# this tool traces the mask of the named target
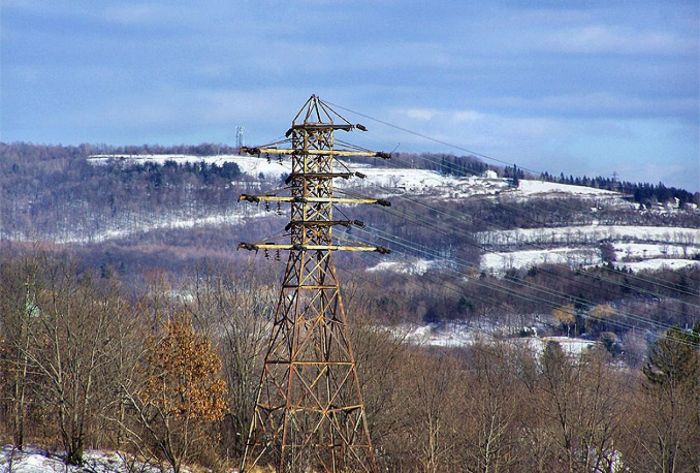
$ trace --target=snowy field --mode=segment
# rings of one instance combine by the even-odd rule
[[[596,247],[566,247],[564,248],[485,253],[481,256],[480,265],[481,269],[498,276],[511,269],[528,269],[532,267],[547,264],[565,264],[571,268],[596,266],[604,263],[600,249]],[[618,243],[613,245],[615,249],[617,261],[613,264],[619,268],[623,267],[636,272],[644,270],[677,269],[695,266],[700,266],[700,260],[693,259],[700,253],[700,247],[696,246],[692,247],[661,244],[622,244]]]
[[[530,180],[520,179],[518,190],[520,194],[528,196],[533,195],[549,194],[555,196],[560,196],[565,194],[581,196],[619,196],[619,193],[613,191],[588,187],[583,186],[579,186],[534,180]]]
[[[700,244],[700,229],[680,227],[670,227],[623,225],[584,225],[574,226],[504,230],[481,232],[475,234],[475,238],[480,244],[495,247],[506,247],[515,245],[536,244],[566,245],[575,244],[592,244],[606,240],[610,241],[651,242],[696,245]]]
[[[560,336],[548,336],[539,338],[535,337],[511,339],[514,343],[523,345],[534,351],[538,356],[543,353],[547,343],[552,342],[559,343],[562,348],[563,352],[573,356],[578,356],[594,346],[598,343],[590,340],[576,338],[572,338]]]
[[[483,254],[480,259],[479,270],[484,271],[496,276],[501,276],[507,271],[513,269],[524,269],[547,264],[564,264],[571,268],[588,267],[604,264],[600,248],[596,246],[563,247],[548,249],[543,245],[542,249],[511,251],[490,251]],[[615,267],[624,267],[635,272],[643,270],[659,270],[665,268],[676,269],[700,265],[700,260],[695,260],[700,254],[700,246],[657,244],[613,243],[616,256]],[[367,268],[368,272],[384,271],[421,276],[430,270],[446,269],[454,266],[449,260],[442,261],[405,257],[399,260],[387,260]],[[471,268],[460,267],[456,269],[467,276]]]
[[[50,455],[46,451],[34,448],[26,448],[22,452],[13,450],[10,445],[4,445],[0,451],[0,473],[130,473],[134,472],[145,473],[158,473],[160,469],[126,461],[116,453],[88,450],[84,456],[84,466],[67,466],[57,455]]]
[[[405,274],[418,275],[422,275],[431,269],[442,268],[447,264],[444,261],[430,260],[420,258],[416,259],[409,259],[407,256],[404,260],[398,261],[383,261],[374,266],[370,267],[366,269],[367,272],[388,271]]]
[[[656,258],[672,258],[689,259],[693,258],[700,253],[700,241],[697,246],[665,244],[642,244],[614,243],[613,246],[616,253],[616,257],[617,261],[629,261]]]
[[[614,263],[615,267],[628,269],[634,272],[643,271],[655,271],[665,269],[673,269],[673,270],[692,267],[700,269],[700,260],[694,260],[671,258],[654,258],[642,261],[624,262],[618,262]]]
[[[530,337],[517,337],[497,339],[493,337],[502,330],[496,326],[479,328],[457,323],[449,323],[440,325],[430,324],[425,325],[411,324],[402,324],[389,329],[393,336],[402,342],[422,346],[457,348],[470,346],[478,342],[493,343],[497,340],[503,343],[509,343],[530,349],[540,356],[548,342],[556,342],[560,344],[564,352],[573,355],[578,355],[597,344],[593,341],[579,338],[572,338],[560,336]]]
[[[594,265],[602,263],[600,251],[598,248],[567,248],[569,247],[546,250],[529,250],[506,252],[494,252],[486,253],[481,256],[480,268],[493,274],[500,275],[506,271],[512,269],[526,269],[536,266],[547,264],[565,264],[572,268],[581,265]]]
[[[438,325],[430,324],[426,325],[410,324],[401,324],[389,329],[392,335],[397,339],[405,343],[423,346],[450,347],[465,347],[471,345],[480,338],[479,332],[468,326],[463,324],[452,324]]]
[[[677,268],[697,265],[698,261],[693,260],[700,254],[700,229],[677,227],[636,226],[614,225],[587,225],[579,226],[507,230],[475,233],[476,240],[488,249],[516,249],[512,251],[490,251],[483,254],[480,263],[481,269],[499,275],[510,269],[524,269],[544,264],[565,264],[572,268],[580,266],[592,266],[604,263],[599,243],[607,241],[611,243],[618,266],[623,266],[634,271],[660,269],[664,267]]]
[[[374,167],[365,164],[345,163],[348,168],[361,171],[367,178],[336,179],[337,187],[364,187],[375,186],[392,193],[400,193],[408,191],[419,194],[427,194],[444,199],[478,196],[508,195],[523,197],[574,195],[580,197],[595,197],[618,198],[620,194],[607,190],[532,180],[520,180],[519,188],[512,188],[508,179],[496,178],[487,178],[475,176],[461,177],[446,176],[434,171],[422,169]],[[212,165],[221,166],[225,163],[230,162],[237,164],[243,173],[255,178],[262,177],[266,180],[277,180],[291,172],[291,161],[287,159],[267,159],[250,156],[230,155],[206,156],[178,155],[94,155],[87,160],[96,165],[112,162],[139,163],[148,162],[162,164],[168,161],[180,163],[195,163],[202,162]]]

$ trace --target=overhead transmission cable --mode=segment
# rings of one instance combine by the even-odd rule
[[[331,102],[327,102],[333,106],[362,117],[401,131],[430,141],[440,144],[486,159],[502,164],[509,165],[513,164],[497,158],[477,152],[455,144],[439,139],[430,136],[419,132],[408,129],[357,111],[348,108]],[[533,170],[523,167],[520,168],[532,172],[538,172]]]
[[[590,309],[597,304],[583,298],[573,297],[559,291],[544,287],[530,284],[514,277],[506,280],[523,288],[533,289],[545,295],[561,298],[563,304],[569,302],[574,302]],[[403,247],[418,251],[435,258],[440,256],[424,248],[421,248],[409,241],[397,236],[372,227],[372,230],[359,229],[372,235],[373,231],[375,235],[388,241],[401,244]],[[673,326],[638,315],[613,309],[617,314],[634,320],[641,323],[644,323],[667,329]],[[460,266],[464,268],[468,268],[479,269],[477,266],[459,258],[451,258]],[[495,287],[505,288],[502,285],[491,282],[489,284]]]
[[[615,310],[616,314],[633,321],[631,322],[620,320],[597,317],[589,313],[585,314],[581,313],[582,317],[605,322],[617,326],[625,328],[632,329],[636,327],[633,322],[643,323],[651,326],[655,328],[663,328],[668,329],[673,327],[673,326],[632,314]],[[471,282],[479,286],[519,298],[534,303],[547,305],[553,308],[561,308],[560,304],[536,295],[528,295],[522,294],[516,290],[491,282],[481,281],[477,279],[470,279]],[[435,259],[438,255],[424,248],[420,248],[413,244],[393,235],[390,236],[374,235],[401,247],[416,252],[420,253],[431,258]],[[553,292],[555,296],[561,298],[565,302],[572,302],[567,294]],[[365,243],[371,243],[371,240],[355,236],[353,237]],[[470,265],[457,260],[458,266],[468,268]],[[392,249],[403,256],[411,256],[404,251]],[[373,233],[367,230],[359,229],[371,235]],[[465,275],[454,269],[455,274]],[[457,288],[463,295],[463,289]],[[691,343],[690,346],[697,346]],[[515,282],[510,279],[509,282]]]
[[[494,286],[489,282],[470,279],[470,281],[482,287],[511,296],[514,296],[523,300],[541,305],[543,302],[554,308],[559,308],[559,306],[535,296],[530,296],[522,294],[512,289],[499,286]],[[425,278],[434,283],[442,285],[449,290],[461,296],[468,295],[470,299],[475,298],[483,301],[489,298],[477,296],[471,293],[466,294],[463,288],[452,282],[437,279],[428,273],[422,274],[421,278]],[[585,319],[595,320],[607,323],[611,325],[629,329],[633,329],[637,327],[630,322],[600,317],[589,314],[581,313],[580,315]],[[409,258],[411,255],[400,249],[394,249],[393,251]],[[411,249],[411,246],[397,241],[388,240],[402,247]],[[371,240],[359,238],[359,241],[367,243]],[[383,261],[376,255],[369,254],[379,261]],[[459,275],[464,275],[458,271],[452,270]],[[414,247],[412,251],[417,251]],[[692,347],[696,345],[691,343]]]
[[[688,295],[694,296],[698,296],[698,294],[692,293],[680,288],[667,285],[666,283],[647,281],[651,284],[654,284],[660,287],[664,287],[664,288]],[[503,225],[499,225],[491,222],[487,222],[484,220],[477,217],[471,216],[472,219],[484,222],[485,223],[491,223],[491,225],[507,230]],[[545,224],[521,213],[523,217],[531,222],[541,226],[541,225]],[[507,205],[500,201],[499,200],[498,205],[504,208],[518,212],[518,209]],[[586,276],[595,278],[597,279],[602,278],[610,282],[615,282],[607,278],[603,278],[602,276],[597,276],[586,274]],[[639,290],[649,293],[651,292],[647,289],[635,286]],[[435,163],[437,162],[427,157],[423,157],[419,159],[423,159]],[[614,271],[604,266],[603,268],[613,273]],[[403,161],[399,158],[393,158],[397,161]],[[529,244],[527,246],[533,246],[535,245]],[[619,284],[621,283],[617,282],[615,283]],[[416,202],[415,198],[413,201]]]
[[[423,226],[432,231],[439,231],[439,228],[430,222],[426,221],[421,217],[407,209],[402,212],[389,208],[382,208],[379,210],[399,218],[409,221],[414,224]],[[443,214],[452,219],[459,220],[458,216],[430,206],[418,200],[407,198],[412,202],[416,204],[421,205],[429,209]],[[555,274],[545,268],[539,268],[543,273],[550,274],[558,278],[564,277],[566,279],[577,284],[585,284],[590,286],[590,283],[580,281],[558,273]],[[463,243],[485,252],[494,254],[505,259],[505,256],[495,251],[486,248],[478,244],[465,241]],[[340,191],[349,195],[354,195],[353,191]],[[451,233],[446,230],[441,233],[451,237]],[[694,304],[678,301],[692,306],[696,306]],[[387,190],[385,187],[376,185],[375,187],[381,188]],[[407,217],[413,217],[412,221]],[[611,280],[612,284],[617,281]],[[435,223],[441,223],[437,221]]]
[[[507,165],[511,165],[513,163],[481,153],[475,151],[462,146],[439,139],[430,136],[389,122],[355,110],[331,102],[327,102],[331,105],[346,111],[381,124],[421,138],[459,150],[481,158]],[[526,167],[520,166],[520,168],[534,174],[542,174],[542,171],[533,170]],[[635,279],[644,280],[640,276]],[[603,269],[610,271],[607,267]]]
[[[661,298],[665,297],[677,300],[683,304],[696,305],[689,302],[676,299],[671,296],[663,295],[645,288],[638,286],[631,285],[608,278],[601,275],[595,275],[584,272],[582,275],[593,279],[600,280],[645,293]],[[429,209],[447,216],[456,220],[466,221],[464,216],[447,212],[439,208],[432,207],[417,199],[412,199],[404,193],[397,198],[402,198]],[[680,289],[667,286],[662,286],[668,289],[691,296],[696,296],[698,295]],[[370,185],[392,193],[393,190],[377,184],[370,184]],[[474,221],[480,221],[488,224],[484,219],[473,216],[469,217]],[[479,247],[484,251],[500,255],[499,252],[492,251],[483,247]],[[548,247],[531,244],[526,245],[543,249],[548,249]],[[494,226],[506,230],[503,225],[491,224]],[[509,208],[501,203],[499,205]],[[615,274],[618,273],[611,271]]]
[[[406,214],[410,214],[410,212],[405,212],[402,214],[392,209],[383,209],[383,211],[403,219],[417,225],[420,225],[434,231],[440,231],[439,226],[433,225],[427,222],[421,217],[412,214],[413,220],[408,219]],[[522,285],[542,291],[556,292],[561,297],[566,297],[572,299],[571,296],[547,287],[542,286],[526,282],[519,278],[511,276],[510,281],[517,281]],[[591,306],[597,305],[597,304],[587,299],[578,296],[577,300],[581,303]],[[480,269],[475,264],[467,263],[476,270]],[[450,232],[444,231],[442,232],[449,236]],[[375,231],[383,232],[383,231],[375,228]],[[477,245],[472,245],[480,249],[482,248]],[[571,280],[574,282],[581,282],[579,281]],[[438,224],[441,222],[435,222]],[[425,250],[422,247],[421,250]]]
[[[535,303],[548,305],[553,308],[561,308],[558,304],[538,296],[522,294],[516,290],[489,282],[471,279],[471,281],[479,286]],[[632,329],[636,327],[633,323],[625,320],[608,319],[588,314],[581,313],[580,315],[584,318],[601,321],[623,328]],[[435,258],[434,254],[427,250],[415,247],[409,243],[403,242],[398,239],[388,237],[384,237],[385,240],[389,241],[398,246],[422,253],[426,255]],[[646,319],[637,322],[647,323],[653,327],[659,328],[657,322]],[[452,287],[456,289],[459,294],[464,295],[464,289],[457,286],[452,283]],[[405,256],[411,256],[407,253],[399,249],[396,252]],[[619,314],[635,320],[634,316],[627,314]],[[357,240],[367,243],[371,241],[361,238]],[[455,274],[463,275],[464,274],[454,269]]]

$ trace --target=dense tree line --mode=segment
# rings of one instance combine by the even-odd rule
[[[624,315],[633,314],[658,323],[691,327],[700,317],[694,295],[700,288],[700,275],[697,269],[664,272],[655,275],[664,281],[663,285],[632,279],[626,271],[610,271],[599,268],[573,272],[564,266],[551,265],[543,267],[508,272],[504,279],[497,279],[477,271],[458,273],[443,269],[428,272],[422,275],[412,275],[378,272],[370,276],[348,272],[347,277],[354,281],[365,295],[372,310],[387,323],[424,323],[443,324],[451,322],[479,328],[483,324],[490,328],[500,326],[513,335],[537,325],[540,334],[580,336],[593,340],[600,340],[613,334],[618,341],[622,341],[629,364],[636,365],[640,354],[634,351],[638,337],[651,340],[659,331],[647,323]],[[555,317],[556,309],[570,304],[570,321]],[[518,295],[504,297],[504,289]],[[611,346],[611,354],[616,355]]]
[[[141,291],[126,291],[121,280],[96,273],[65,254],[62,258],[30,252],[1,261],[0,279],[0,440],[22,447],[36,445],[63,451],[66,462],[81,463],[84,448],[114,449],[124,457],[149,462],[177,472],[185,465],[199,465],[219,472],[237,465],[240,459],[277,289],[258,280],[252,266],[241,265],[192,273],[175,286],[161,273],[151,273]],[[504,341],[482,341],[460,350],[428,350],[404,344],[376,325],[375,295],[353,279],[346,290],[354,340],[373,439],[383,470],[399,472],[570,472],[633,471],[696,472],[700,461],[700,351],[700,326],[693,331],[671,329],[655,341],[637,369],[621,367],[605,349],[593,349],[579,356],[568,356],[557,343],[547,344],[541,353]],[[409,306],[409,300],[396,299],[399,306]]]
[[[159,154],[177,154],[201,156],[209,156],[223,154],[236,154],[239,149],[224,144],[204,143],[196,145],[172,145],[168,146],[162,145],[136,145],[118,146],[103,144],[55,145],[37,144],[25,142],[18,142],[8,143],[0,142],[0,164],[19,165],[29,162],[39,162],[83,158],[86,158],[91,155],[104,154],[136,155]]]
[[[658,184],[644,183],[638,183],[627,181],[620,181],[616,178],[599,176],[595,177],[582,176],[584,177],[565,176],[563,173],[557,176],[545,172],[540,175],[541,179],[552,182],[591,187],[616,191],[633,197],[634,201],[638,203],[650,206],[656,203],[666,203],[678,198],[678,203],[681,205],[692,203],[697,205],[700,204],[700,192],[692,193],[684,189],[673,187],[668,187],[660,182]]]

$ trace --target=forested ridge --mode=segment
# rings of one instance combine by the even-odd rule
[[[248,215],[264,212],[264,208],[237,203],[237,196],[243,192],[261,193],[284,184],[277,179],[261,180],[241,173],[235,163],[216,165],[193,162],[128,163],[117,160],[95,165],[84,159],[93,154],[183,154],[205,156],[236,151],[223,145],[205,144],[193,146],[48,146],[17,143],[0,145],[0,233],[15,245],[30,244],[35,240],[67,243],[80,260],[106,274],[115,274],[138,286],[143,280],[143,274],[154,267],[175,275],[218,260],[233,262],[249,257],[236,251],[239,241],[254,241],[279,233],[285,222],[273,207],[249,224],[233,224]],[[370,239],[417,258],[424,257],[422,249],[431,249],[449,268],[457,260],[470,267],[459,269],[488,282],[494,277],[478,271],[480,256],[494,246],[473,236],[478,232],[503,229],[595,224],[700,226],[700,212],[643,212],[632,207],[597,203],[593,213],[589,201],[567,197],[534,200],[460,199],[440,203],[440,212],[399,195],[393,201],[390,215],[377,208],[352,209],[353,217],[362,219],[368,227],[388,229],[395,238],[412,242],[413,248],[403,248],[374,234]],[[697,313],[690,296],[650,282],[639,282],[623,270],[578,269],[552,265],[543,269],[512,269],[500,284],[537,285],[588,302],[576,310],[583,315],[596,304],[608,304],[666,322],[686,327]],[[452,289],[444,289],[445,281],[455,277],[437,270],[422,278],[417,275],[377,275],[383,284],[405,285],[405,281],[420,281],[418,289],[400,292],[418,300],[406,308],[389,304],[382,311],[390,321],[394,313],[406,311],[405,320],[419,322],[470,321],[485,313],[551,313],[551,306],[537,302],[537,289],[517,288],[527,297],[502,300],[496,292],[478,301],[477,295],[484,294],[478,280],[459,280]],[[475,158],[432,154],[430,162],[404,152],[396,159],[401,164],[442,166],[444,172],[479,173],[492,168]],[[692,293],[698,286],[697,269],[659,273],[658,278]],[[339,264],[352,270],[374,264],[371,259],[340,256]],[[609,245],[592,241],[588,243],[605,256],[602,261],[611,266],[616,256]],[[360,229],[348,229],[347,237],[367,237]],[[502,171],[523,177],[523,171],[514,167]],[[172,226],[180,221],[192,223],[191,227]],[[625,331],[614,326],[610,330],[624,336]],[[541,243],[534,242],[526,248],[538,249]],[[207,225],[197,225],[197,221],[214,222]],[[271,254],[272,261],[281,255]],[[439,219],[437,224],[424,224]]]
[[[138,233],[160,224],[183,219],[213,219],[256,210],[238,206],[236,199],[240,193],[264,191],[284,186],[277,180],[261,180],[240,173],[235,163],[226,163],[220,166],[200,163],[126,164],[118,161],[95,165],[87,162],[86,157],[96,154],[138,155],[151,154],[186,154],[196,156],[213,156],[237,151],[224,145],[204,144],[193,146],[132,146],[120,147],[101,145],[55,146],[15,143],[0,145],[0,236],[17,240],[48,240],[89,242],[103,239],[106,232],[114,231],[116,235]],[[503,204],[498,200],[478,199],[452,200],[443,204],[448,211],[470,216],[461,224],[465,229],[454,238],[465,238],[471,232],[500,228],[522,228],[591,223],[665,225],[696,227],[700,225],[700,214],[696,212],[640,212],[632,207],[602,206],[593,215],[588,202],[564,196],[548,200],[524,200]],[[478,174],[491,167],[475,158],[428,154],[429,160],[404,153],[397,154],[395,166],[417,165],[448,174]],[[442,248],[456,245],[454,241],[434,241],[435,236],[398,219],[389,217],[389,226],[420,244],[432,244]],[[387,216],[370,209],[358,215],[370,224],[386,222]],[[398,200],[395,204],[399,209],[405,206],[416,212],[432,215],[411,203]],[[500,174],[523,176],[522,170],[505,167]]]
[[[584,177],[565,176],[563,172],[558,176],[554,176],[546,172],[540,174],[540,178],[548,181],[576,185],[606,189],[621,192],[632,197],[635,202],[649,206],[658,203],[671,202],[674,198],[678,199],[678,203],[682,205],[690,203],[700,205],[700,192],[691,192],[684,189],[673,187],[668,187],[661,182],[656,184],[648,183],[638,183],[626,181],[621,181],[616,178],[600,176],[594,177],[582,176]]]

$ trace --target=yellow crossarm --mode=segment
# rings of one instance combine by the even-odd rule
[[[256,250],[280,250],[315,251],[340,251],[363,252],[378,252],[384,254],[390,253],[390,249],[379,246],[358,246],[336,245],[298,245],[286,244],[264,243],[263,244],[243,242],[239,244],[239,249]]]
[[[241,194],[238,201],[261,202],[275,202],[288,203],[292,202],[305,203],[321,203],[344,204],[376,204],[384,206],[391,206],[390,202],[384,199],[366,198],[349,198],[327,197],[304,197],[282,196],[261,196],[245,194]]]
[[[244,153],[258,155],[264,154],[277,155],[327,155],[353,157],[378,157],[384,159],[390,159],[390,153],[381,152],[354,150],[325,149],[321,150],[307,149],[270,148],[257,148],[241,147],[241,152]]]

